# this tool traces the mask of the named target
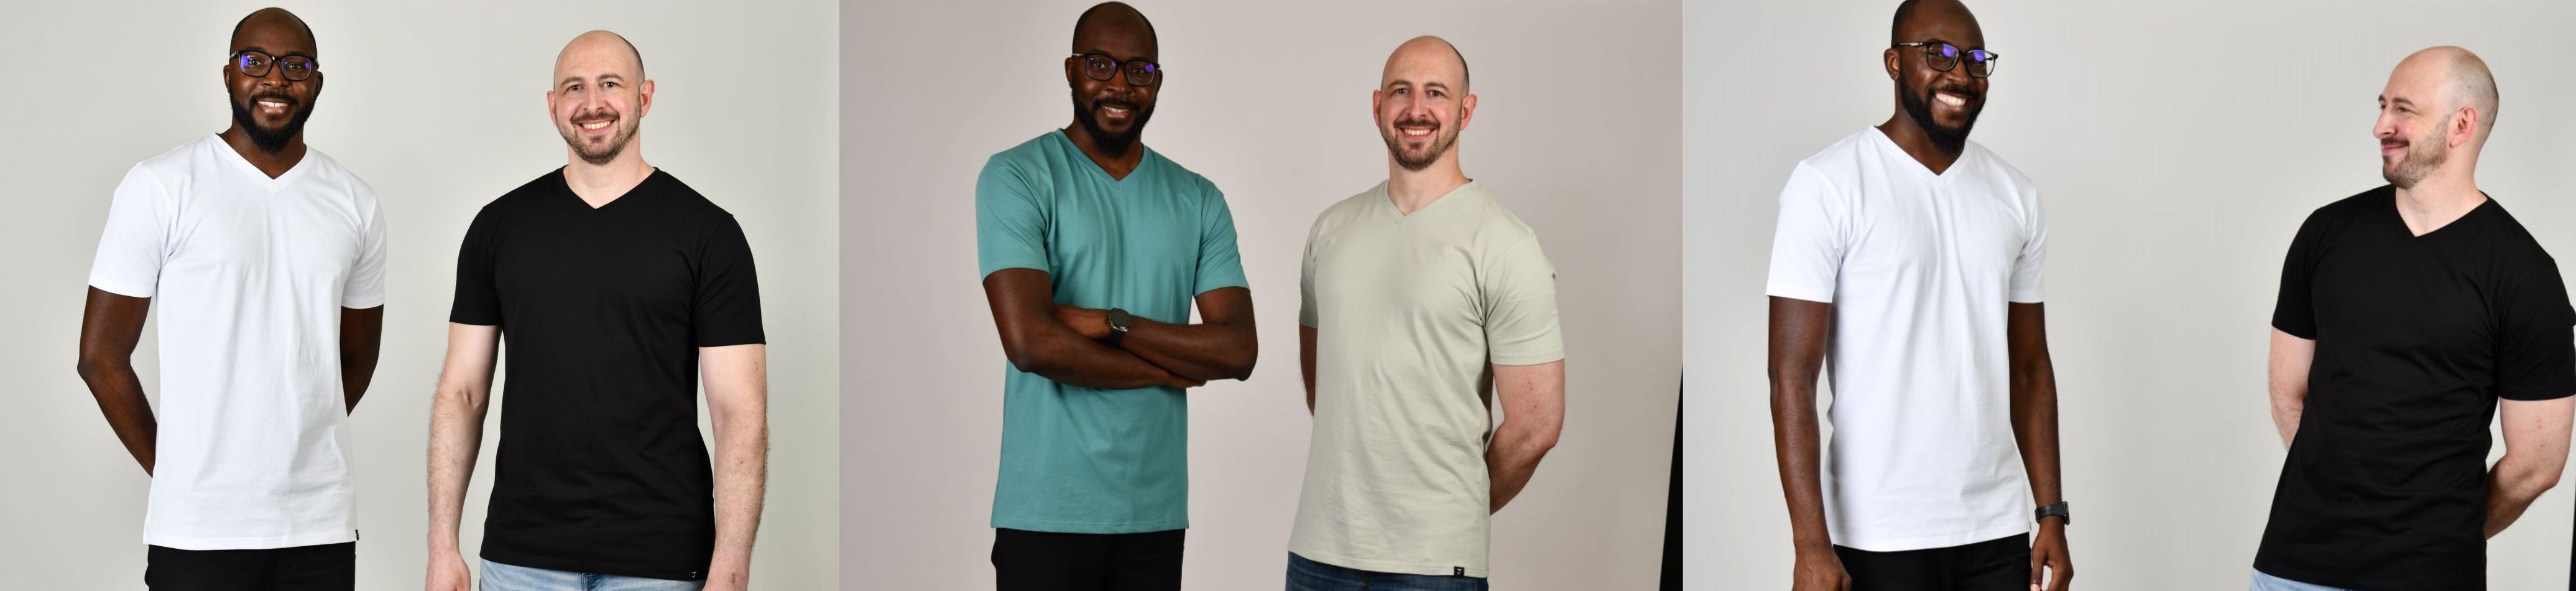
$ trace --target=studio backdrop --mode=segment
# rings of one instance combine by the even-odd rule
[[[2270,316],[2289,239],[2312,210],[2382,184],[2373,129],[2377,97],[2399,59],[2425,47],[2456,43],[2488,61],[2502,93],[2493,134],[2479,162],[2479,184],[2563,261],[2576,254],[2576,155],[2564,141],[2576,132],[2576,68],[2569,68],[2563,23],[2576,22],[2576,4],[2540,2],[2063,2],[1968,0],[2000,61],[1972,138],[2034,179],[2048,218],[2047,325],[2059,388],[2064,493],[2076,517],[2068,532],[2078,588],[2096,590],[2238,589],[2246,587],[2285,453],[2269,414],[2265,374]],[[1779,194],[1794,163],[1894,113],[1892,87],[1881,66],[1895,0],[1774,3],[1690,0],[1685,9],[1684,351],[1688,368],[1686,574],[1692,588],[1786,589],[1794,555],[1768,419],[1764,285]],[[2488,582],[2495,589],[2564,589],[2568,583],[2572,493],[2563,483],[2488,545]]]
[[[1133,1],[1157,28],[1166,75],[1144,144],[1210,179],[1228,198],[1257,314],[1261,356],[1251,379],[1190,390],[1190,519],[1183,584],[1189,589],[1256,589],[1282,586],[1310,429],[1298,373],[1299,261],[1307,231],[1318,212],[1387,178],[1386,151],[1370,117],[1369,96],[1395,46],[1419,34],[1446,36],[1468,59],[1480,108],[1458,139],[1463,168],[1534,229],[1555,265],[1568,372],[1565,429],[1525,492],[1494,518],[1490,561],[1497,586],[1524,589],[1650,589],[1657,581],[1679,370],[1679,26],[1678,2],[1191,2]],[[872,586],[891,589],[976,589],[992,585],[990,513],[999,461],[1005,360],[977,273],[974,197],[976,175],[989,156],[1072,121],[1063,68],[1075,20],[1089,1],[887,2],[844,14],[845,308],[844,566]]]
[[[556,54],[576,34],[598,28],[619,32],[636,44],[659,91],[640,135],[646,160],[683,179],[738,219],[757,261],[767,328],[771,442],[766,517],[754,558],[753,582],[770,589],[818,589],[838,586],[837,307],[837,100],[836,5],[828,1],[697,2],[316,2],[286,3],[315,31],[325,84],[307,128],[307,142],[374,187],[389,234],[382,355],[369,392],[351,417],[358,528],[358,589],[407,589],[422,585],[427,553],[426,455],[430,396],[442,359],[458,249],[468,222],[485,203],[567,162],[544,100]],[[235,21],[270,2],[13,2],[0,11],[0,29],[32,76],[7,84],[8,108],[0,110],[0,241],[9,289],[0,290],[0,366],[12,410],[0,422],[0,520],[8,524],[0,545],[15,589],[140,589],[145,563],[142,529],[148,479],[119,443],[74,369],[84,288],[114,187],[133,164],[225,128],[230,121],[220,71]],[[459,536],[465,550],[478,548],[506,390],[496,392]],[[159,393],[154,328],[148,326],[134,358],[147,392]]]

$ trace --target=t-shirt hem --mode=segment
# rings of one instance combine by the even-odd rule
[[[341,302],[341,307],[352,309],[366,309],[380,306],[384,304],[384,298],[380,296],[375,297],[365,298],[346,299]]]
[[[1557,351],[1535,355],[1515,356],[1494,356],[1489,359],[1490,364],[1505,366],[1530,366],[1547,364],[1563,360],[1565,357],[1561,351]]]
[[[1003,270],[1016,269],[1027,269],[1054,274],[1042,260],[1037,262],[1001,262],[988,265],[984,265],[978,277],[980,279],[987,278],[993,274]]]
[[[2327,571],[2313,571],[2292,565],[2285,565],[2258,556],[2254,566],[2255,570],[2274,577],[2305,584],[2346,589],[2367,589],[2389,591],[2403,591],[2399,588],[2386,586],[2368,581],[2352,579],[2347,576]]]
[[[2007,301],[2014,303],[2044,303],[2044,292],[2013,292],[2007,295]]]
[[[1230,280],[1222,282],[1213,282],[1196,290],[1193,296],[1205,294],[1216,290],[1228,288],[1242,288],[1249,289],[1248,281],[1244,280]]]
[[[1859,550],[1874,552],[1897,552],[1954,547],[1991,541],[2013,535],[2028,535],[2032,529],[2017,521],[2011,524],[1963,534],[1902,538],[1872,538],[1854,539],[1839,535],[1833,536],[1833,544]]]
[[[2498,390],[2498,396],[2504,399],[2520,401],[2534,401],[2551,400],[2576,395],[2576,386],[2562,385],[2555,386],[2515,388]]]
[[[1456,576],[1462,568],[1465,576],[1479,578],[1488,578],[1487,564],[1430,564],[1378,561],[1353,558],[1291,546],[1291,552],[1308,560],[1339,567],[1365,571],[1428,576]]]
[[[1145,533],[1187,529],[1188,519],[1161,520],[1132,522],[1077,522],[1008,518],[998,517],[991,519],[990,526],[994,528],[1057,533],[1110,534]]]
[[[155,289],[150,285],[134,284],[92,276],[89,281],[89,286],[108,292],[129,297],[144,298],[150,298],[155,296]]]
[[[331,532],[285,536],[245,537],[234,538],[212,537],[192,537],[146,534],[143,541],[148,545],[184,550],[263,550],[343,543],[357,541],[357,535],[355,529],[345,529]]]
[[[480,558],[496,563],[519,567],[570,572],[668,580],[701,580],[705,578],[707,566],[699,566],[694,570],[670,570],[619,564],[600,563],[572,560],[561,560],[527,556],[513,556],[508,553],[485,550],[479,554]]]
[[[1833,303],[1832,292],[1831,288],[1821,289],[1775,283],[1766,285],[1766,296],[1782,297],[1822,303]]]

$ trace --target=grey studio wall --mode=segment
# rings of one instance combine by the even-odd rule
[[[2003,56],[1975,137],[2037,181],[2051,226],[2047,309],[2061,395],[2065,490],[2078,518],[2069,530],[2079,589],[2232,589],[2245,587],[2284,452],[2268,416],[2264,376],[2269,316],[2287,243],[2314,208],[2381,184],[2371,129],[2377,95],[2397,60],[2421,47],[2458,43],[2483,54],[2497,76],[2503,102],[2480,166],[2480,184],[2562,259],[2576,253],[2576,166],[2565,140],[2575,130],[2576,70],[2567,62],[2563,23],[2576,22],[2576,5],[2562,2],[2231,2],[2204,0],[2132,3],[1971,0],[1991,47]],[[1777,194],[1794,162],[1892,113],[1890,83],[1879,68],[1894,1],[1757,3],[1689,0],[1685,20],[1685,356],[1689,374],[1686,543],[1691,588],[1785,589],[1792,554],[1767,417],[1764,286]],[[2491,588],[2558,589],[2567,587],[2572,493],[2563,483],[2488,546]]]
[[[1258,313],[1262,355],[1254,378],[1191,391],[1191,518],[1184,585],[1192,589],[1271,589],[1281,585],[1309,431],[1297,370],[1298,260],[1306,230],[1321,209],[1385,179],[1384,148],[1369,118],[1368,100],[1388,52],[1414,34],[1444,34],[1467,55],[1482,108],[1460,139],[1465,167],[1535,228],[1556,265],[1569,358],[1568,413],[1562,439],[1525,493],[1496,517],[1491,554],[1498,586],[1529,589],[1647,589],[1656,583],[1679,364],[1679,72],[1679,3],[1667,1],[1378,3],[1351,1],[1262,3],[1135,1],[1156,24],[1167,77],[1145,143],[1213,180],[1228,195]],[[888,2],[844,13],[845,305],[844,565],[859,588],[971,589],[991,586],[989,511],[998,462],[1003,358],[975,269],[973,180],[988,156],[1071,120],[1061,66],[1075,19],[1089,1]]]
[[[352,417],[358,510],[358,589],[419,588],[426,558],[425,457],[430,393],[442,358],[458,241],[483,204],[565,162],[563,143],[550,126],[543,98],[556,52],[575,34],[598,27],[621,32],[639,46],[659,90],[643,134],[646,156],[729,210],[746,230],[760,270],[769,344],[771,453],[765,523],[754,559],[754,582],[770,590],[838,587],[838,398],[837,99],[836,5],[829,2],[513,2],[476,0],[426,3],[311,1],[286,3],[316,30],[327,85],[308,126],[308,140],[376,188],[391,238],[384,350],[369,393]],[[6,289],[0,289],[0,367],[10,408],[0,425],[0,546],[12,589],[140,589],[145,556],[140,536],[147,482],[105,423],[73,369],[84,283],[112,190],[129,165],[227,126],[218,72],[234,21],[269,2],[8,2],[0,24],[27,76],[4,84],[7,108],[0,111],[1,252],[6,252]],[[497,393],[459,538],[469,550],[478,544],[505,391]],[[156,343],[148,330],[135,358],[149,391],[156,391]]]

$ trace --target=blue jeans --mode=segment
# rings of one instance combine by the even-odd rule
[[[2274,576],[2255,570],[2252,575],[2249,591],[2353,591],[2348,589],[2318,585],[2295,581]]]
[[[1286,591],[1487,591],[1488,579],[1462,576],[1434,576],[1375,572],[1352,569],[1312,561],[1290,552],[1286,583]]]
[[[697,591],[703,589],[705,581],[687,581],[571,572],[515,566],[484,560],[479,591]]]

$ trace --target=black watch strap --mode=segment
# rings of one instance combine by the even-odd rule
[[[1110,332],[1104,343],[1113,347],[1117,347],[1129,331],[1132,325],[1132,316],[1121,308],[1112,308],[1107,311],[1106,322],[1110,327]]]
[[[2039,507],[2034,511],[2034,521],[2038,522],[2052,516],[2062,518],[2062,525],[2071,525],[2071,513],[2067,502],[2062,501]]]

